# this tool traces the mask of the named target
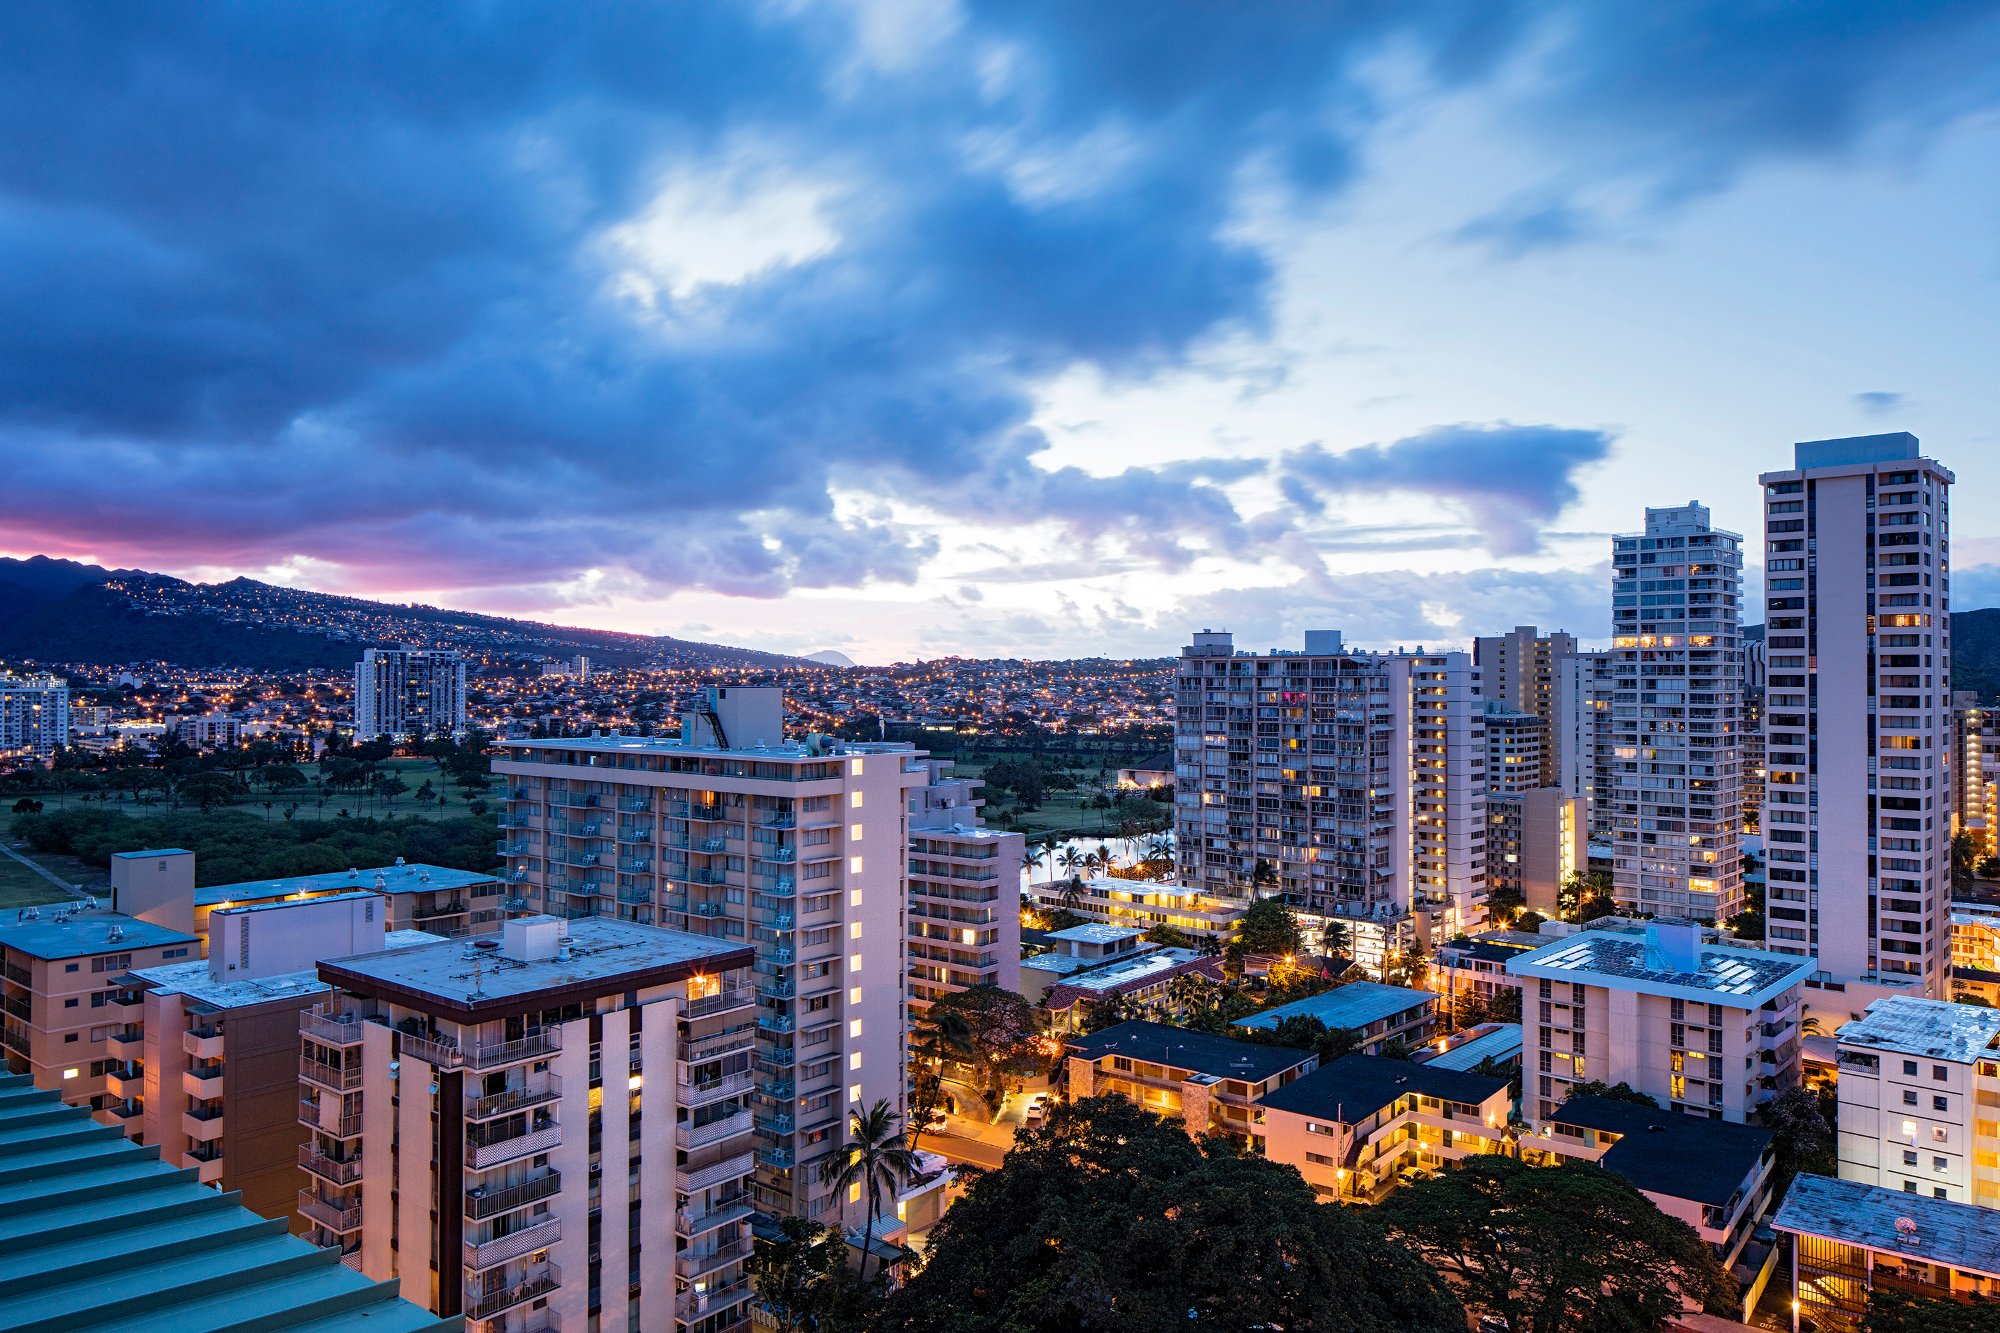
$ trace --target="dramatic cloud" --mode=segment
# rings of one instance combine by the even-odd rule
[[[1505,424],[1444,426],[1387,445],[1373,444],[1333,454],[1316,444],[1283,455],[1283,487],[1294,504],[1314,512],[1330,494],[1405,493],[1442,499],[1464,512],[1496,555],[1523,555],[1540,549],[1541,529],[1579,496],[1575,473],[1607,456],[1613,438],[1605,432],[1540,425],[1518,426]]]

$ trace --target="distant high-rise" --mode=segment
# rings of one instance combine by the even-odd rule
[[[1823,1012],[1857,1018],[1872,999],[1894,993],[1944,998],[1952,804],[1948,499],[1953,473],[1921,455],[1914,435],[1896,434],[1798,443],[1793,468],[1762,475],[1766,498],[1767,776],[1762,826],[1768,855],[1768,947],[1817,957],[1821,972],[1807,999]]]
[[[1504,636],[1484,636],[1474,639],[1474,662],[1480,671],[1483,696],[1513,712],[1538,717],[1544,733],[1540,768],[1530,786],[1558,786],[1560,761],[1557,713],[1561,694],[1562,663],[1579,655],[1576,637],[1558,630],[1543,636],[1536,626],[1519,626]]]
[[[949,761],[924,760],[929,782],[909,792],[908,992],[911,1007],[921,1010],[942,997],[982,983],[1017,992],[1020,987],[1020,884],[1026,844],[1023,834],[985,827],[982,817],[981,779],[949,776]]]
[[[70,740],[70,700],[68,684],[58,677],[45,675],[24,677],[0,676],[0,760],[28,759],[47,761],[59,747],[67,747]]]
[[[355,739],[367,740],[379,737],[404,738],[420,733],[433,736],[463,731],[466,721],[465,665],[456,651],[405,649],[367,649],[355,669]]]
[[[2000,806],[2000,791],[1996,791],[1995,768],[2000,765],[2000,710],[1981,705],[1976,692],[1958,691],[1953,694],[1954,832],[1969,834],[1980,857],[1989,856],[2000,850],[2000,821],[1996,821],[1996,806]]]
[[[1744,908],[1740,860],[1742,675],[1740,627],[1741,537],[1712,527],[1708,508],[1692,502],[1677,508],[1647,508],[1644,532],[1614,539],[1612,763],[1610,801],[1615,900],[1625,909],[1656,916],[1723,920]]]
[[[1408,925],[1419,912],[1441,930],[1466,930],[1484,921],[1485,749],[1483,710],[1469,653],[1370,654],[1345,648],[1337,631],[1309,631],[1303,651],[1237,654],[1228,633],[1201,631],[1183,652],[1177,689],[1176,756],[1176,835],[1182,880],[1212,897],[1240,902],[1278,893],[1313,912]]]

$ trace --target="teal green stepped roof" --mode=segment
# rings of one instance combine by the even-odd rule
[[[255,1216],[229,1195],[198,1183],[195,1171],[166,1166],[155,1148],[142,1147],[19,1075],[0,1074],[0,1327],[15,1333],[84,1333],[139,1329],[164,1333],[453,1333],[462,1328],[461,1317],[441,1318],[399,1297],[395,1282],[375,1283],[342,1264],[338,1255],[289,1235],[284,1221]]]

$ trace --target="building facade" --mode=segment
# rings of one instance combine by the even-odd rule
[[[1970,835],[1979,858],[2000,853],[2000,772],[2000,711],[1982,704],[1975,692],[1963,691],[1953,693],[1954,807],[1954,832]]]
[[[716,687],[684,721],[681,738],[611,736],[510,742],[492,768],[507,783],[506,852],[512,909],[572,918],[606,917],[667,926],[754,951],[759,1043],[756,1051],[757,1205],[768,1213],[801,1215],[832,1225],[858,1225],[862,1211],[817,1179],[818,1162],[838,1149],[848,1109],[886,1101],[899,1112],[905,1107],[908,856],[910,795],[930,780],[921,754],[903,746],[783,740],[782,696],[776,688]]]
[[[456,651],[406,648],[398,649],[366,649],[354,672],[354,735],[359,741],[386,736],[398,740],[420,733],[429,736],[452,735],[463,731],[466,723],[465,663]]]
[[[1894,995],[1872,1002],[1862,1018],[1844,1024],[1838,1033],[1838,1175],[1844,1180],[1990,1208],[2000,1207],[2000,1069],[2000,1012],[1992,1008]]]
[[[0,676],[0,763],[11,761],[47,762],[57,749],[71,744],[69,686],[61,678],[43,675],[26,677]]]
[[[403,1297],[445,1316],[463,1314],[472,1333],[674,1328],[709,1333],[747,1328],[749,1230],[756,997],[748,971],[754,952],[741,944],[610,919],[510,919],[499,935],[432,943],[320,964],[319,974],[335,993],[299,1017],[303,1187],[298,1204],[310,1240],[338,1250],[368,1278],[398,1281]]]
[[[1565,664],[1580,655],[1575,636],[1559,631],[1543,634],[1534,626],[1518,626],[1504,636],[1480,637],[1474,639],[1474,665],[1479,669],[1483,696],[1504,710],[1538,718],[1543,739],[1536,779],[1527,786],[1543,787],[1561,785],[1564,762],[1565,677],[1572,673]]]
[[[1768,947],[1817,959],[1825,974],[1812,999],[1834,1024],[1859,1015],[1871,999],[1897,992],[1940,998],[1945,994],[1950,821],[1952,810],[1948,470],[1921,456],[1915,436],[1896,434],[1797,444],[1793,468],[1764,474],[1767,578],[1766,801],[1761,823],[1768,859]]]
[[[910,791],[908,945],[909,1005],[919,1011],[940,997],[983,983],[1012,991],[1019,989],[1021,952],[1019,886],[1026,852],[1024,835],[985,827],[981,815],[980,779],[950,777],[948,761],[926,760],[927,783]]]
[[[1740,869],[1742,695],[1740,617],[1742,559],[1741,536],[1712,527],[1707,507],[1695,503],[1675,508],[1648,508],[1643,533],[1614,538],[1612,766],[1608,821],[1614,844],[1613,885],[1616,902],[1631,912],[1675,918],[1726,919],[1745,907]]]
[[[1130,1021],[1068,1040],[1067,1048],[1069,1094],[1073,1099],[1113,1093],[1167,1118],[1182,1122],[1196,1138],[1217,1133],[1246,1148],[1256,1132],[1258,1100],[1318,1068],[1318,1057],[1313,1052],[1248,1042],[1145,1021]]]

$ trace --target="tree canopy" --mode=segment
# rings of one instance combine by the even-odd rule
[[[2000,1333],[2000,1300],[1980,1300],[1963,1305],[1956,1301],[1924,1298],[1877,1287],[1871,1294],[1870,1305],[1862,1325],[1864,1333]]]
[[[1533,1166],[1501,1156],[1472,1156],[1451,1170],[1392,1194],[1379,1211],[1408,1248],[1449,1282],[1468,1306],[1504,1318],[1512,1333],[1560,1333],[1582,1328],[1597,1333],[1637,1333],[1658,1329],[1689,1300],[1716,1310],[1733,1294],[1734,1285],[1692,1227],[1664,1213],[1620,1175],[1593,1165]]]
[[[1237,923],[1238,939],[1247,952],[1271,954],[1293,954],[1299,949],[1302,938],[1296,914],[1280,900],[1267,898],[1251,904]]]
[[[1056,1106],[1046,1127],[1022,1132],[1000,1168],[975,1175],[965,1195],[934,1228],[926,1267],[890,1298],[876,1327],[888,1333],[1070,1333],[1093,1330],[1154,1333],[1282,1327],[1328,1333],[1463,1333],[1465,1314],[1432,1274],[1386,1241],[1379,1222],[1368,1213],[1321,1206],[1296,1171],[1260,1158],[1240,1156],[1219,1139],[1197,1144],[1180,1129],[1116,1096]]]

